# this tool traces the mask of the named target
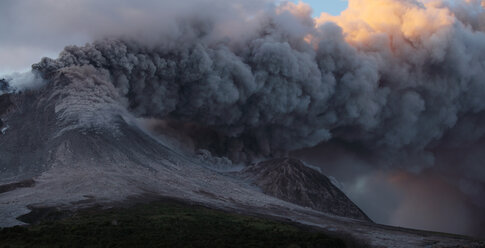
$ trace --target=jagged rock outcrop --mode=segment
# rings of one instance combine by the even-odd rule
[[[317,171],[304,165],[300,160],[289,158],[282,158],[278,159],[274,159],[254,164],[250,166],[243,171],[244,175],[248,177],[267,194],[289,202],[308,207],[330,214],[371,222],[371,219],[360,209],[339,189],[324,175]]]

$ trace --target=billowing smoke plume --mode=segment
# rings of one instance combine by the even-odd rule
[[[31,71],[22,73],[15,73],[7,75],[0,77],[0,95],[6,93],[17,92],[27,90],[34,90],[40,88],[46,83],[38,73]]]
[[[134,39],[112,39],[97,41],[82,47],[68,46],[55,61],[47,58],[33,67],[47,77],[61,68],[87,65],[109,73],[112,82],[129,103],[129,109],[137,115],[179,120],[194,123],[222,133],[227,139],[224,144],[230,157],[237,160],[245,160],[247,154],[269,156],[277,153],[312,146],[334,138],[365,144],[368,148],[422,153],[454,128],[463,116],[480,113],[485,107],[482,98],[485,94],[485,36],[483,18],[483,9],[478,1],[469,1],[456,6],[438,1],[426,2],[387,0],[385,4],[380,1],[351,1],[348,9],[339,17],[322,16],[314,21],[304,4],[286,4],[257,18],[239,21],[251,23],[255,28],[244,35],[224,35],[219,24],[213,22],[211,18],[183,17],[177,24],[178,33],[161,37],[158,44],[150,44]],[[472,8],[477,12],[473,15],[463,14],[465,8]],[[376,10],[383,15],[373,15]]]
[[[311,17],[311,9],[305,4],[287,3],[260,11],[245,11],[246,5],[213,0],[216,11],[209,11],[207,6],[200,11],[174,15],[152,22],[131,11],[129,17],[140,16],[143,28],[137,33],[135,26],[125,21],[129,33],[108,33],[112,37],[81,46],[67,46],[57,59],[46,58],[32,67],[47,80],[53,81],[59,74],[70,73],[80,77],[85,76],[90,88],[98,84],[79,71],[103,76],[103,82],[110,82],[112,86],[103,85],[104,89],[113,89],[121,105],[136,116],[161,119],[164,123],[188,132],[198,146],[236,161],[249,161],[255,158],[274,156],[324,143],[340,142],[353,150],[365,150],[375,163],[419,170],[440,164],[440,173],[452,175],[460,168],[468,172],[460,174],[460,182],[447,182],[473,197],[475,206],[483,206],[476,196],[483,195],[485,179],[480,151],[484,147],[485,95],[485,1],[474,0],[458,1],[432,0],[350,0],[348,9],[338,16],[323,14],[315,19]],[[449,155],[459,147],[474,147],[467,150],[467,160],[456,160],[462,157]]]

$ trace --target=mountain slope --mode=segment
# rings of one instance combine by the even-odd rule
[[[313,228],[286,222],[225,212],[185,203],[172,201],[166,199],[158,201],[108,209],[93,208],[77,212],[74,216],[63,216],[58,220],[54,219],[56,213],[51,213],[47,219],[30,226],[16,227],[0,229],[0,247],[25,247],[33,244],[37,247],[158,247],[253,247],[286,247],[290,244],[294,247],[356,247],[362,247],[362,242],[354,240],[347,236],[341,237],[334,233],[318,232]]]
[[[344,193],[331,183],[327,177],[319,172],[306,166],[300,160],[289,158],[280,158],[266,161],[254,164],[243,171],[255,184],[262,188],[264,193],[296,204],[312,208],[323,212],[345,217],[367,221],[371,221]]]
[[[0,195],[0,226],[11,226],[21,224],[16,218],[37,208],[50,207],[72,211],[96,205],[107,207],[115,206],[120,202],[148,195],[158,197],[169,197],[228,211],[282,218],[328,230],[346,233],[368,241],[374,246],[399,247],[414,247],[425,246],[432,242],[440,247],[455,246],[478,247],[478,242],[462,237],[382,226],[371,223],[361,216],[348,215],[348,209],[356,209],[351,205],[347,205],[340,194],[332,188],[321,196],[317,191],[328,186],[328,180],[303,167],[279,166],[268,164],[269,168],[251,167],[245,172],[254,171],[254,177],[245,178],[229,173],[222,173],[212,169],[212,165],[193,154],[177,149],[161,138],[155,138],[137,123],[137,119],[128,112],[107,78],[88,67],[78,67],[52,75],[47,86],[37,91],[11,95],[8,99],[12,102],[0,116],[10,128],[0,136],[0,188],[5,188]],[[263,174],[275,179],[275,187],[282,187],[284,179],[304,190],[304,204],[309,205],[316,209],[306,208],[290,202],[263,193],[260,188],[251,185],[252,179],[261,179]],[[323,208],[314,197],[324,197],[327,193],[336,197],[339,206],[349,207],[342,213],[331,208]],[[361,220],[337,216],[335,214],[361,218]],[[287,173],[295,169],[296,178]],[[290,191],[286,196],[297,195]],[[274,166],[274,174],[268,169]]]

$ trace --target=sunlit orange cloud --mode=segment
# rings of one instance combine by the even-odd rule
[[[285,2],[277,8],[276,11],[277,14],[280,14],[286,11],[290,12],[293,15],[302,18],[306,18],[311,15],[312,9],[310,5],[303,2],[294,3],[292,2]]]
[[[441,1],[437,0],[425,1],[403,0],[349,0],[349,7],[338,16],[332,16],[326,13],[322,13],[319,17],[315,19],[317,27],[329,22],[334,22],[342,28],[346,38],[349,43],[354,44],[365,43],[370,41],[377,36],[386,36],[391,40],[411,42],[418,42],[422,39],[431,36],[438,31],[452,25],[454,21],[454,15],[446,8],[442,7]]]
[[[481,5],[484,9],[485,7],[485,0],[464,0],[468,3],[477,3],[475,2],[481,3]]]

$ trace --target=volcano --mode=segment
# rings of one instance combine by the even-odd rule
[[[0,222],[3,227],[23,224],[18,217],[41,208],[51,207],[61,210],[75,211],[95,205],[109,207],[132,198],[169,197],[227,211],[281,218],[327,230],[342,232],[367,240],[374,246],[398,247],[414,247],[435,244],[442,247],[451,246],[479,246],[478,242],[464,237],[384,226],[374,223],[324,175],[295,159],[275,159],[246,166],[228,164],[223,170],[210,153],[203,157],[173,144],[170,137],[153,134],[119,102],[110,83],[90,67],[76,67],[66,71],[60,70],[49,76],[46,86],[36,90],[0,95],[2,127],[8,127],[0,136]]]

